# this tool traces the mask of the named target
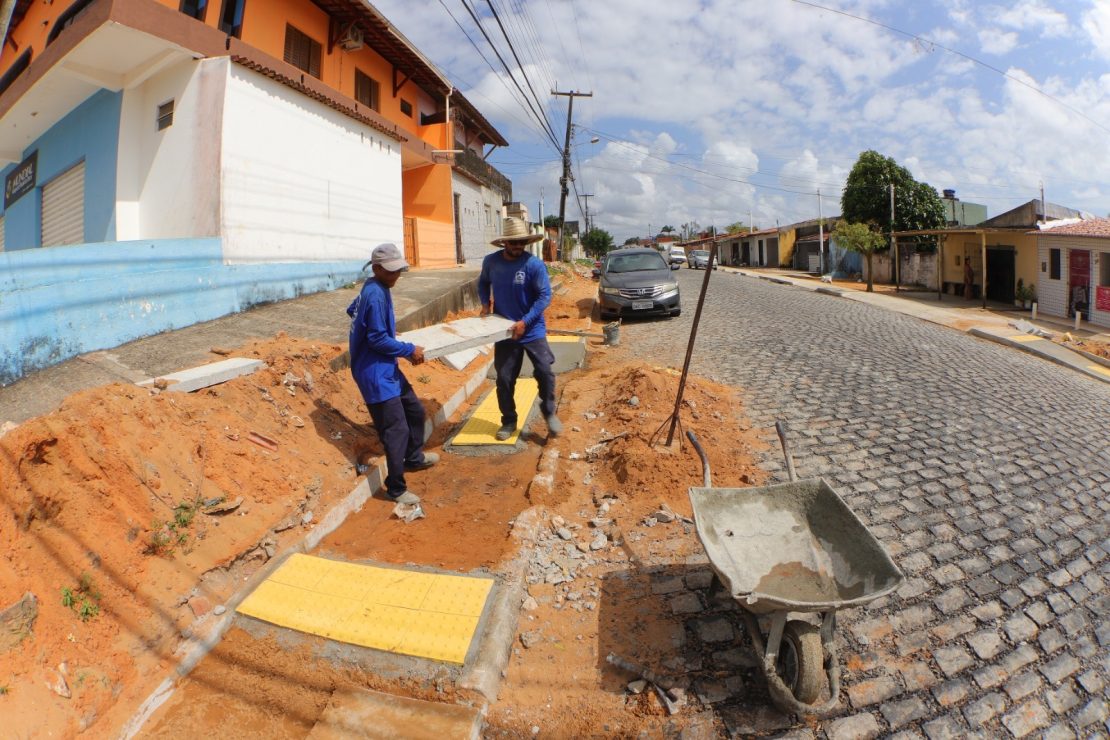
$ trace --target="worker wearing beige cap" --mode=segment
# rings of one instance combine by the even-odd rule
[[[373,249],[371,261],[373,276],[365,281],[363,288],[346,311],[352,319],[349,338],[352,373],[364,399],[385,452],[387,465],[386,494],[394,502],[417,504],[421,499],[407,488],[404,472],[428,468],[438,462],[438,454],[424,452],[425,409],[401,371],[397,359],[403,356],[416,366],[424,361],[423,348],[397,339],[394,310],[390,291],[408,265],[398,246],[386,242]]]

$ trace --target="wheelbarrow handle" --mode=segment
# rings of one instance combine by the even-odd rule
[[[790,481],[794,483],[797,479],[793,458],[789,448],[786,432],[785,424],[780,419],[775,425],[787,466]]]
[[[701,460],[703,468],[703,484],[706,489],[712,487],[710,466],[707,455],[693,432],[688,430],[686,434],[697,452]]]

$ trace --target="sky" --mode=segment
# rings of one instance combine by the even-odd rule
[[[592,0],[371,0],[501,132],[511,145],[494,150],[488,160],[513,181],[513,199],[528,205],[530,218],[557,213],[568,98],[551,96],[551,90],[593,92],[592,98],[575,98],[571,154],[575,187],[566,203],[567,219],[581,218],[580,205],[588,205],[593,226],[609,231],[617,242],[687,224],[722,228],[736,222],[767,228],[839,213],[842,185],[860,153],[871,148],[892,159],[938,190],[953,189],[959,199],[985,205],[992,217],[1044,194],[1048,202],[1110,216],[1110,0],[813,0]],[[547,134],[524,102],[526,96],[552,129]],[[468,4],[480,20],[491,45],[468,12]],[[511,79],[494,52],[495,47],[514,74]],[[493,11],[513,43],[510,50]]]

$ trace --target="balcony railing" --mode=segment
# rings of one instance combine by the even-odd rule
[[[504,201],[512,201],[512,185],[511,181],[491,165],[486,162],[477,154],[473,150],[459,146],[464,152],[454,154],[454,162],[455,166],[491,188],[502,192]]]

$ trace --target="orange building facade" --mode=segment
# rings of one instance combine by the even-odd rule
[[[227,56],[316,97],[326,97],[333,106],[370,122],[398,142],[401,158],[401,218],[407,256],[412,263],[424,267],[452,266],[462,261],[454,181],[462,175],[502,193],[505,201],[511,198],[511,184],[483,161],[488,148],[508,145],[499,133],[408,40],[371,6],[357,0],[75,0],[47,3],[18,0],[0,58],[0,117],[4,116],[8,90],[36,70],[49,50],[88,24],[88,18],[98,14],[114,20],[140,19],[144,31],[162,34],[165,40],[199,57]],[[81,64],[62,63],[67,71],[96,78],[97,69],[83,70]],[[462,148],[477,167],[461,166],[451,152]],[[13,151],[7,161],[19,161]]]

